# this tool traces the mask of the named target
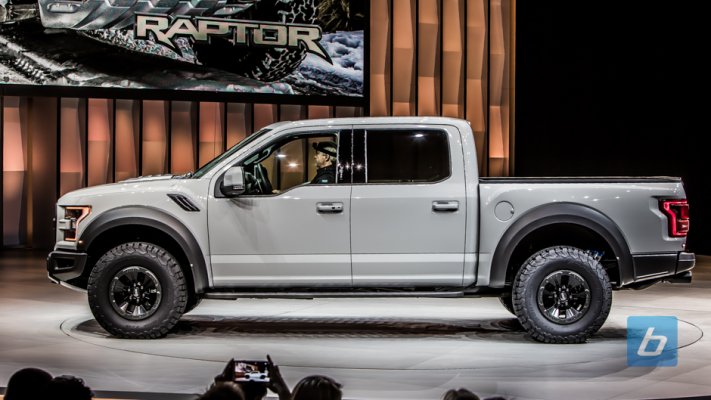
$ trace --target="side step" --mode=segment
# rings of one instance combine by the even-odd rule
[[[690,271],[686,271],[668,278],[664,280],[671,283],[680,284],[690,284],[692,281],[692,272]]]
[[[261,299],[265,298],[300,299],[327,298],[394,298],[398,297],[413,298],[421,297],[432,298],[459,298],[469,294],[462,291],[372,291],[368,292],[364,291],[320,292],[294,292],[282,291],[272,292],[233,292],[211,292],[205,293],[204,298],[209,299],[235,300],[241,298],[252,298]]]

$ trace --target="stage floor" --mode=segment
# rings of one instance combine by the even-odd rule
[[[197,309],[183,317],[176,330],[161,340],[120,340],[109,337],[93,319],[86,302],[86,295],[49,283],[44,268],[44,253],[21,251],[3,251],[0,258],[0,385],[4,387],[15,370],[30,366],[44,368],[54,375],[67,374],[82,377],[101,397],[187,399],[204,391],[229,358],[261,359],[270,354],[291,386],[304,376],[324,373],[343,384],[346,399],[439,399],[447,389],[465,387],[482,396],[500,395],[508,398],[587,399],[661,398],[711,395],[711,339],[703,333],[711,331],[711,257],[699,257],[692,285],[660,284],[646,290],[614,292],[612,313],[603,328],[585,345],[545,345],[527,339],[517,322],[495,298],[465,299],[357,299],[204,301]],[[679,359],[677,368],[627,367],[625,319],[629,316],[676,316],[679,320]]]

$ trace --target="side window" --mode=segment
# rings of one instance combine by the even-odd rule
[[[258,152],[249,157],[243,162],[246,178],[246,195],[266,195],[277,194],[297,186],[307,184],[330,184],[341,183],[337,179],[338,151],[338,133],[324,133],[326,134],[292,136],[263,148]]]
[[[450,176],[450,162],[448,141],[446,132],[439,130],[366,130],[366,183],[416,183],[437,182]]]

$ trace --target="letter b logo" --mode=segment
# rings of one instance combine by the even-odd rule
[[[678,322],[676,317],[668,317],[629,317],[627,324],[627,344],[628,366],[676,366],[678,361],[677,355],[678,341]]]
[[[654,331],[654,327],[649,327],[637,352],[637,356],[648,357],[655,357],[661,355],[668,340],[666,336],[657,335],[653,335]],[[657,340],[658,344],[654,351],[649,351],[647,350],[649,343]]]

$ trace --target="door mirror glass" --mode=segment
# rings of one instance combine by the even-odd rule
[[[227,170],[220,188],[223,194],[227,197],[235,197],[240,195],[245,192],[245,177],[244,170],[242,166],[233,166]]]

